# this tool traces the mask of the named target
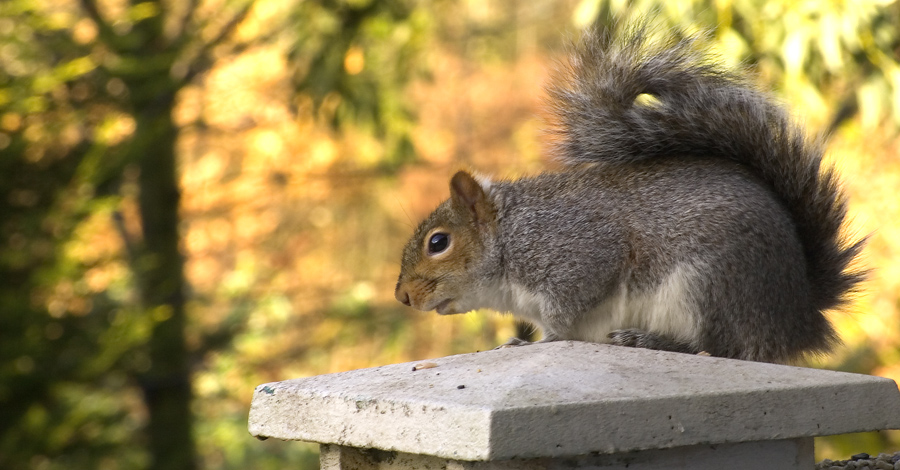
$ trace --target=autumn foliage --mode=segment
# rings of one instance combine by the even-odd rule
[[[260,383],[492,348],[515,333],[511,318],[484,312],[443,318],[404,307],[393,298],[401,248],[418,220],[448,195],[448,177],[461,167],[509,178],[553,167],[544,157],[543,86],[569,35],[593,21],[657,10],[664,22],[712,29],[724,61],[747,65],[814,130],[830,131],[828,159],[840,169],[849,189],[853,231],[872,234],[864,259],[874,273],[849,314],[833,316],[845,345],[813,365],[900,379],[900,144],[900,9],[897,2],[834,2],[816,8],[794,2],[710,1],[417,2],[413,0],[128,2],[124,1],[10,0],[0,4],[0,409],[0,468],[138,468],[156,461],[147,428],[153,414],[146,381],[158,365],[153,336],[182,309],[184,322],[178,330],[190,392],[191,465],[178,468],[316,468],[315,448],[298,443],[256,442],[245,431],[252,388]],[[145,280],[161,256],[146,246],[148,209],[141,199],[156,182],[145,177],[167,150],[173,154],[180,202],[164,207],[177,218],[175,248],[183,263],[184,283],[172,276],[184,305],[154,298]],[[820,442],[824,457],[897,450],[899,436],[885,432]],[[147,121],[149,110],[175,131],[171,142]],[[153,99],[168,92],[171,104]]]

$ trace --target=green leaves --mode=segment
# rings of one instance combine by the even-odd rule
[[[312,112],[336,129],[345,130],[349,127],[357,127],[372,133],[384,146],[382,161],[386,169],[393,168],[414,158],[411,136],[414,117],[404,86],[417,75],[428,24],[427,17],[417,3],[411,0],[349,2],[327,1],[302,2],[297,13],[297,35],[289,58],[296,68],[293,76],[299,92],[312,98]]]
[[[143,392],[159,384],[145,378],[154,366],[153,332],[180,315],[167,299],[146,306],[147,291],[185,292],[187,358],[200,399],[192,404],[198,416],[199,453],[206,468],[281,468],[286,460],[315,466],[315,450],[295,444],[246,440],[247,391],[262,381],[491,346],[513,329],[491,318],[471,316],[442,323],[404,311],[390,296],[396,270],[394,249],[408,233],[409,221],[443,196],[448,172],[468,164],[503,176],[541,170],[537,96],[567,31],[615,15],[637,15],[658,10],[662,23],[712,29],[725,61],[748,65],[817,128],[847,126],[861,147],[879,140],[865,137],[900,128],[897,4],[873,0],[826,2],[675,0],[583,0],[576,12],[554,2],[427,2],[419,0],[257,0],[128,2],[0,0],[0,280],[0,401],[0,467],[137,468],[151,465],[143,428],[148,419]],[[859,178],[861,187],[888,188],[871,208],[872,219],[893,218],[896,185],[889,164]],[[165,203],[152,205],[170,228],[160,250],[147,253],[143,229],[151,208],[138,202],[152,192]],[[175,255],[185,257],[191,288],[179,291],[181,276],[156,273],[159,289],[141,288],[150,269],[177,264]],[[893,228],[879,227],[884,259],[897,251]],[[151,173],[167,163],[166,188]]]
[[[834,129],[851,116],[847,109],[859,110],[864,127],[871,129],[883,124],[900,130],[900,84],[895,51],[900,44],[900,15],[894,2],[879,0],[823,2],[803,2],[740,0],[725,2],[709,0],[638,0],[627,7],[620,2],[608,0],[583,0],[576,11],[575,21],[580,27],[594,21],[605,21],[606,15],[640,16],[652,11],[661,12],[661,22],[712,30],[722,46],[722,54],[735,63],[750,63],[765,81],[774,84],[781,95],[790,101],[792,106],[816,122],[814,127]]]

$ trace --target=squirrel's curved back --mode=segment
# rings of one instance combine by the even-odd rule
[[[865,276],[865,272],[851,267],[865,240],[847,241],[840,231],[846,216],[846,200],[834,169],[822,165],[822,142],[809,138],[802,127],[792,120],[788,113],[741,75],[726,69],[714,61],[704,36],[655,31],[647,23],[629,26],[617,25],[606,31],[589,31],[575,47],[569,64],[561,68],[549,89],[554,156],[567,165],[588,162],[614,165],[650,159],[689,156],[724,158],[746,166],[770,186],[792,214],[800,241],[804,247],[814,306],[818,310],[839,307]]]

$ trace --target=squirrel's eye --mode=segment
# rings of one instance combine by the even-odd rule
[[[446,250],[449,245],[450,239],[449,235],[444,233],[435,233],[430,237],[428,244],[428,254],[431,255],[440,253]]]

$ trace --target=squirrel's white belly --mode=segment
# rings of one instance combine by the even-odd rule
[[[540,294],[534,293],[518,283],[504,279],[500,281],[481,286],[481,288],[474,291],[472,296],[466,300],[466,305],[478,306],[474,308],[485,308],[504,313],[510,313],[518,318],[530,322],[542,330],[545,328],[541,316],[543,312],[550,308],[550,303]]]
[[[626,283],[621,284],[616,293],[606,299],[588,314],[583,316],[573,327],[570,339],[598,342],[608,342],[607,335],[614,330],[635,328],[666,336],[685,342],[692,342],[697,339],[700,330],[699,317],[693,291],[694,281],[699,274],[697,267],[687,264],[680,264],[653,289],[641,291],[630,289]]]
[[[550,304],[539,294],[530,291],[520,284],[505,280],[484,286],[476,292],[470,304],[477,305],[481,308],[486,308],[505,313],[511,313],[515,316],[533,323],[542,329],[541,313],[548,309]]]
[[[678,265],[655,289],[641,291],[630,289],[627,284],[620,285],[616,292],[589,312],[583,312],[567,331],[554,331],[560,339],[578,340],[604,343],[609,341],[607,334],[620,329],[635,328],[652,332],[685,342],[693,342],[699,336],[699,316],[692,292],[693,281],[700,273],[697,267],[689,264]],[[544,314],[552,309],[552,303],[540,294],[532,292],[520,284],[505,280],[481,289],[473,303],[501,312],[509,312],[522,319],[531,322],[546,332]]]

